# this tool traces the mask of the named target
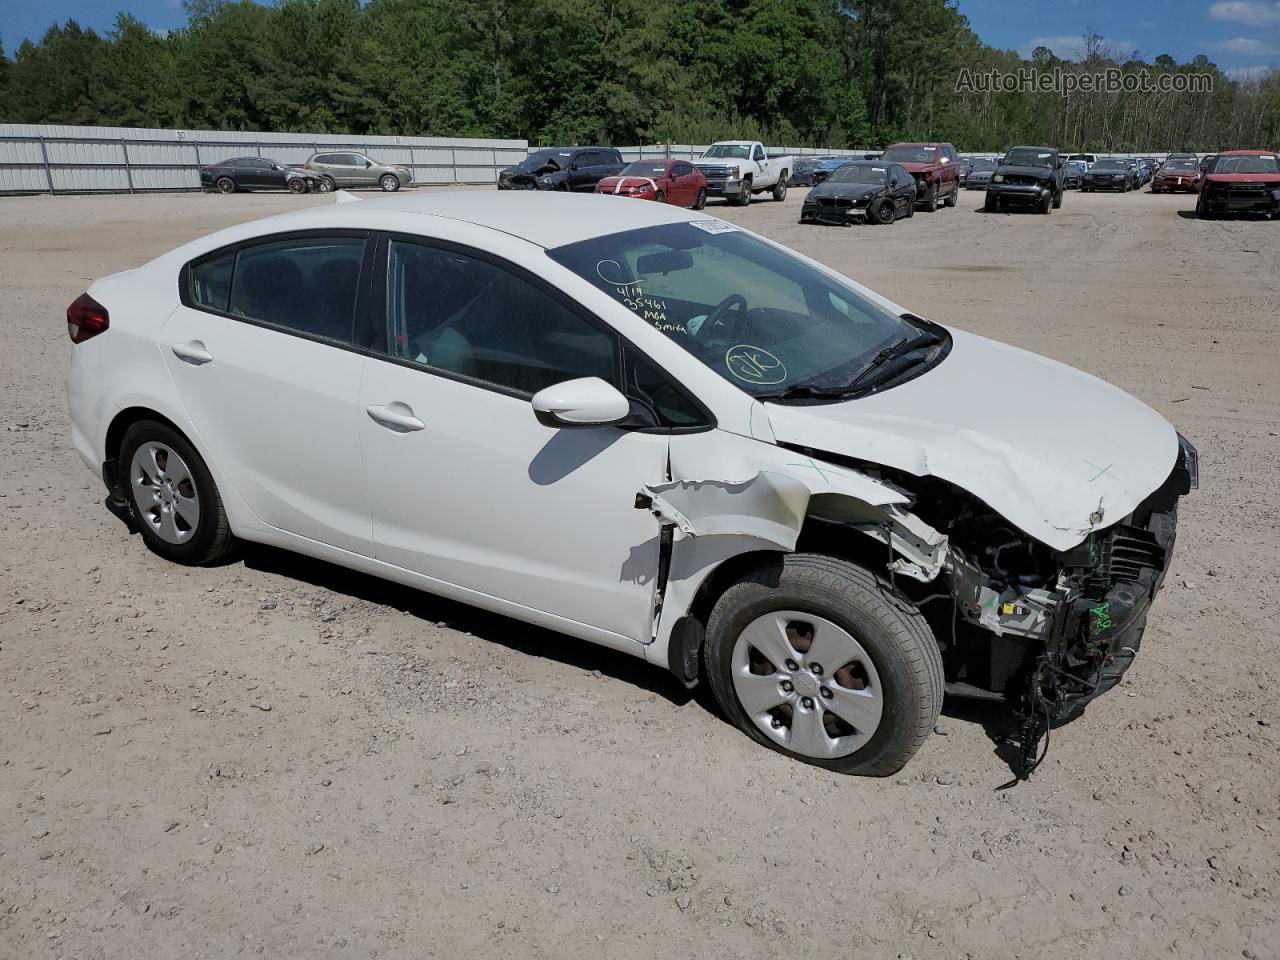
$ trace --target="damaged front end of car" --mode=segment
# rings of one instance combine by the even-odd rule
[[[1199,485],[1196,448],[1179,435],[1177,460],[1164,482],[1119,521],[1103,527],[1100,512],[1091,519],[1096,527],[1073,547],[1057,550],[1023,531],[974,496],[950,482],[802,447],[782,448],[789,460],[742,482],[675,480],[643,489],[636,506],[652,511],[667,533],[658,586],[658,616],[668,585],[671,552],[681,546],[674,534],[709,540],[726,534],[783,550],[838,555],[882,574],[900,596],[914,604],[929,623],[942,655],[947,695],[1006,702],[1018,717],[1016,772],[1024,780],[1039,762],[1040,745],[1050,728],[1076,718],[1092,700],[1114,687],[1138,653],[1151,602],[1161,587],[1172,556],[1179,499]],[[695,675],[700,630],[673,630],[668,666],[688,683]]]

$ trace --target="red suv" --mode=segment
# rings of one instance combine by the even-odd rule
[[[595,192],[651,200],[699,210],[705,207],[707,196],[707,178],[688,160],[657,158],[639,160],[629,164],[615,176],[605,177],[597,183]]]
[[[891,162],[901,164],[917,181],[917,207],[930,212],[935,211],[940,202],[951,208],[957,204],[960,176],[960,166],[956,149],[951,143],[898,143],[887,148],[880,159],[886,163]]]

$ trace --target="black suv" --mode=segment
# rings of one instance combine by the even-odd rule
[[[540,148],[523,162],[499,171],[497,189],[530,189],[593,192],[599,180],[620,172],[625,163],[617,149],[604,147]]]
[[[1030,207],[1042,214],[1048,214],[1062,204],[1064,188],[1064,161],[1056,148],[1037,146],[1017,146],[1009,149],[998,167],[992,175],[987,190],[984,210],[995,213],[1004,205]]]

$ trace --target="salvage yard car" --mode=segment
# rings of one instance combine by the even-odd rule
[[[1180,191],[1195,192],[1201,177],[1199,162],[1194,159],[1177,159],[1164,162],[1153,177],[1151,193],[1171,193]]]
[[[846,225],[855,220],[875,224],[891,224],[900,218],[908,218],[914,215],[917,183],[901,165],[876,161],[849,161],[835,170],[820,184],[813,187],[805,197],[799,222],[838,225]]]
[[[1196,215],[1203,219],[1231,213],[1259,213],[1280,218],[1280,164],[1274,151],[1248,150],[1234,150],[1219,153],[1200,181]]]
[[[917,205],[925,211],[932,212],[942,203],[949,207],[955,206],[958,200],[960,166],[956,149],[950,143],[898,143],[887,148],[880,157],[886,162],[900,163],[917,181]]]
[[[71,358],[67,384],[74,447],[154,553],[183,565],[213,564],[244,540],[267,543],[508,615],[650,660],[690,685],[705,679],[731,722],[764,746],[846,774],[887,775],[903,767],[933,729],[945,690],[1005,700],[1031,724],[1069,719],[1117,681],[1132,660],[1173,550],[1178,499],[1196,484],[1196,451],[1157,413],[1113,386],[1054,361],[925,319],[812,260],[705,213],[599,197],[458,193],[390,197],[311,208],[207,234],[140,267],[97,280],[66,311]]]
[[[987,189],[984,208],[986,212],[996,212],[1006,205],[1031,208],[1045,215],[1061,206],[1064,192],[1064,180],[1063,163],[1057,150],[1050,147],[1017,146],[1007,151],[1004,160],[993,175]]]
[[[318,192],[330,192],[331,184],[317,173],[301,168],[287,166],[269,158],[253,157],[238,157],[200,167],[200,177],[202,189],[227,194],[243,191],[281,189],[295,193]]]
[[[689,160],[659,158],[650,160],[641,160],[630,163],[615,176],[605,177],[596,184],[594,192],[643,199],[701,210],[705,206],[707,198],[706,178]]]
[[[394,192],[413,183],[410,167],[399,164],[389,164],[378,162],[363,154],[352,152],[326,152],[313,154],[302,167],[306,170],[314,173],[325,181],[327,190],[376,186],[385,192]]]
[[[736,205],[748,205],[751,201],[753,194],[770,191],[774,200],[781,202],[785,200],[791,172],[795,165],[795,158],[785,155],[769,156],[762,143],[755,141],[723,141],[712,144],[693,163],[706,175],[708,194],[727,198]]]
[[[497,180],[498,190],[548,190],[578,192],[594,192],[597,183],[603,178],[617,174],[625,165],[620,152],[614,148],[597,147],[542,149],[530,154],[526,160],[500,171]]]
[[[1137,188],[1136,172],[1124,159],[1104,158],[1093,164],[1083,178],[1081,188],[1083,192],[1092,192],[1096,190],[1113,190],[1124,192]]]

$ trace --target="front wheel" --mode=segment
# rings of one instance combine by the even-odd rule
[[[307,192],[307,185],[305,181],[299,178],[292,178],[287,181],[287,187],[289,191],[295,194],[301,194]]]
[[[218,490],[204,461],[187,440],[173,428],[159,422],[144,420],[129,426],[121,442],[119,461],[121,484],[133,517],[147,546],[165,559],[188,566],[214,563],[232,549],[234,541]]]
[[[1063,192],[1059,192],[1054,195],[1053,204],[1052,202],[1053,209],[1060,209],[1063,201]]]
[[[772,196],[774,200],[780,202],[785,201],[788,187],[788,183],[785,175],[774,185],[772,192]]]
[[[743,206],[748,206],[751,202],[752,197],[751,190],[751,182],[749,179],[742,182],[741,191],[736,200],[736,205]]]
[[[384,192],[394,192],[400,190],[400,183],[397,177],[391,174],[384,174],[379,181],[379,185]]]
[[[933,213],[938,209],[938,204],[936,188],[930,188],[925,198],[921,201],[921,205],[926,212]]]
[[[948,195],[945,201],[945,207],[955,207],[958,202],[958,187]]]
[[[1040,201],[1038,209],[1041,215],[1049,215],[1054,206],[1053,201],[1052,194],[1045,194]]]
[[[996,213],[999,209],[999,203],[998,199],[988,192],[984,204],[984,212],[991,213]]]
[[[705,188],[699,190],[692,209],[702,211],[705,208],[707,200],[707,193]]]
[[[321,178],[316,187],[318,192],[327,194],[328,193],[333,192],[336,186],[335,181],[331,178],[326,176]]]
[[[892,200],[887,199],[883,199],[876,202],[874,206],[868,211],[868,219],[872,224],[887,225],[892,224],[895,220],[895,215],[894,206]]]
[[[802,761],[847,774],[885,777],[899,771],[922,745],[936,721],[943,699],[943,667],[937,644],[920,611],[895,592],[889,582],[847,561],[814,554],[789,554],[761,565],[727,589],[714,606],[707,626],[705,660],[709,683],[722,709],[737,726],[758,742]]]
[[[665,193],[662,191],[658,191],[653,198],[655,202],[660,203],[666,203],[667,199]]]

